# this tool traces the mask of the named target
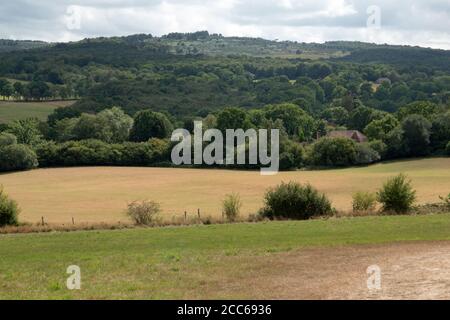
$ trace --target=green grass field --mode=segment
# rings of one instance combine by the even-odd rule
[[[242,280],[266,276],[259,271],[266,258],[272,258],[271,268],[276,269],[277,255],[308,247],[335,247],[338,253],[340,246],[422,240],[450,240],[450,214],[442,215],[350,218],[296,222],[269,222],[265,223],[136,229],[115,231],[102,231],[0,236],[0,299],[111,299],[136,298],[144,299],[171,298],[195,299],[204,298],[254,298],[259,294],[251,289],[238,286]],[[82,289],[78,291],[66,290],[66,270],[69,265],[78,265],[81,269]]]
[[[73,101],[60,101],[38,102],[18,102],[0,101],[0,123],[7,123],[14,120],[20,120],[32,117],[36,117],[40,120],[45,121],[50,113],[51,114],[56,107],[62,107],[67,106],[73,103]]]

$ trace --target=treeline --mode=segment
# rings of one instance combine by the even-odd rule
[[[75,92],[72,88],[65,86],[49,85],[43,81],[32,81],[27,83],[17,81],[13,82],[0,78],[0,95],[4,101],[13,99],[16,101],[39,101],[59,99],[63,100],[76,98]]]
[[[430,69],[439,70],[446,73],[450,72],[450,52],[447,50],[440,50],[425,48],[401,46],[378,46],[370,48],[353,51],[351,54],[340,59],[341,60],[362,63],[379,63],[388,64],[405,68],[413,69],[419,71],[426,71]]]
[[[370,164],[381,160],[432,155],[450,154],[450,110],[427,101],[412,103],[404,106],[395,114],[380,111],[362,105],[349,112],[341,107],[328,108],[320,115],[316,116],[302,109],[299,105],[286,103],[267,105],[263,108],[248,110],[235,107],[225,108],[202,117],[194,117],[180,121],[172,118],[165,114],[148,110],[140,111],[132,118],[117,107],[104,110],[96,114],[83,114],[58,120],[50,119],[46,123],[33,119],[15,121],[3,127],[0,136],[0,170],[5,171],[25,169],[39,166],[70,166],[93,165],[142,166],[171,165],[170,155],[173,144],[169,139],[174,128],[182,127],[192,131],[194,120],[202,121],[204,130],[216,128],[224,132],[228,129],[280,129],[280,169],[285,170],[307,167],[340,167]],[[362,130],[367,136],[369,141],[360,143],[351,138],[329,135],[334,131],[344,129]],[[248,165],[240,168],[259,168],[259,165]]]

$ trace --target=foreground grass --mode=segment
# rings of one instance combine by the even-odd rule
[[[272,222],[264,223],[123,230],[0,236],[0,299],[106,299],[139,298],[143,299],[186,298],[248,298],[249,296],[234,290],[230,291],[230,280],[235,281],[252,278],[252,261],[257,257],[314,246],[338,246],[354,244],[371,244],[400,241],[429,240],[450,240],[450,215],[372,217],[322,220],[298,222]],[[82,291],[67,291],[65,284],[67,278],[66,269],[70,265],[81,266],[82,278]]]

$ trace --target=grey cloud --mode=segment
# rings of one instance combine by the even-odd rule
[[[188,32],[204,29],[229,35],[244,36],[256,36],[303,41],[352,40],[394,43],[450,48],[450,0],[431,0],[427,1],[411,0],[394,1],[390,0],[217,0],[210,1],[194,0],[72,0],[55,1],[45,0],[38,1],[24,0],[9,1],[0,0],[0,37],[23,39],[27,38],[54,41],[76,40],[86,37],[122,35],[137,33],[150,33],[158,35],[171,31]],[[376,34],[368,32],[366,26],[368,6],[377,4],[381,10],[381,28]],[[81,6],[82,12],[81,30],[68,29],[65,17],[68,6]]]

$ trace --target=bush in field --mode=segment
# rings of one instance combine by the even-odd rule
[[[3,132],[0,134],[0,148],[3,147],[11,145],[17,144],[17,137],[11,133]]]
[[[223,201],[223,212],[228,221],[236,221],[240,213],[240,210],[242,206],[242,201],[241,203],[240,195],[236,193],[232,193],[225,196],[225,198]]]
[[[352,202],[353,210],[354,212],[369,211],[371,211],[375,209],[377,197],[376,194],[368,192],[356,192],[353,196],[353,204]]]
[[[141,202],[135,201],[129,204],[128,203],[127,214],[132,220],[135,224],[140,225],[152,225],[156,224],[159,220],[159,215],[161,211],[160,206],[157,202],[153,201],[146,200]]]
[[[18,219],[19,209],[17,203],[6,195],[3,190],[3,187],[0,187],[0,227],[8,225],[17,225],[18,223]]]
[[[450,208],[450,193],[446,196],[439,196],[439,197],[443,202],[444,205],[448,208]]]
[[[450,141],[449,141],[446,146],[446,154],[450,156]]]
[[[274,188],[269,189],[264,197],[265,205],[260,212],[262,216],[270,219],[281,218],[304,220],[313,217],[331,214],[333,210],[330,202],[325,195],[321,194],[309,184],[303,185],[293,182],[288,183],[284,183]]]
[[[404,174],[400,174],[400,175],[390,178],[377,193],[377,199],[383,206],[383,212],[394,212],[398,214],[406,213],[410,211],[416,198],[416,193],[413,189],[411,183]]]
[[[25,145],[18,144],[15,144],[0,148],[0,171],[6,171],[25,170],[34,168],[38,166],[38,162],[36,154],[31,148]]]

